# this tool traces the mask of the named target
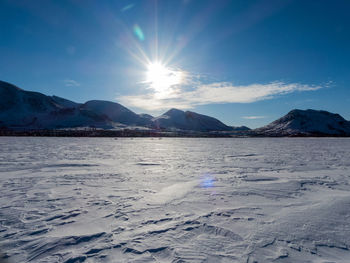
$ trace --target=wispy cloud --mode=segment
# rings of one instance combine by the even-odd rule
[[[65,79],[64,82],[66,87],[76,87],[80,86],[80,83],[72,79]]]
[[[234,85],[229,82],[217,82],[215,83],[199,85],[190,90],[184,90],[179,87],[174,87],[170,98],[159,98],[155,92],[141,95],[123,96],[117,98],[118,100],[126,105],[140,108],[151,111],[163,110],[172,107],[183,109],[188,109],[199,105],[212,104],[235,103],[250,103],[263,100],[271,99],[279,96],[296,92],[313,91],[323,88],[319,86],[294,83],[274,82],[266,84]]]
[[[124,12],[131,9],[136,5],[132,3],[132,4],[127,5],[122,8],[121,11],[122,12]]]
[[[263,119],[267,117],[265,116],[244,116],[241,118],[251,120],[259,119]]]

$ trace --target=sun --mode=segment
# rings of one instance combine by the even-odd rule
[[[145,83],[149,85],[156,93],[163,94],[163,95],[167,93],[169,94],[174,86],[181,84],[183,80],[183,72],[179,70],[174,70],[168,67],[167,67],[160,62],[152,62],[154,63],[149,63],[147,66],[146,78]]]

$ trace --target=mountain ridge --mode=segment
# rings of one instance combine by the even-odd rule
[[[137,114],[120,104],[115,102],[100,100],[91,100],[84,103],[79,103],[57,96],[48,96],[42,93],[23,90],[7,82],[0,81],[0,127],[5,128],[20,129],[50,129],[65,128],[88,127],[107,129],[111,129],[119,127],[137,126],[149,129],[172,130],[176,129],[181,130],[201,132],[218,131],[228,131],[233,129],[220,121],[212,117],[193,112],[172,109],[157,118],[147,114]],[[170,121],[161,121],[167,113]]]
[[[262,127],[252,130],[245,126],[236,127],[226,125],[216,118],[190,111],[185,111],[173,108],[167,111],[158,117],[154,117],[148,114],[138,114],[116,102],[100,100],[91,100],[84,103],[79,103],[57,96],[48,96],[42,93],[24,90],[8,82],[0,81],[0,129],[19,129],[28,130],[45,129],[49,130],[71,128],[82,128],[86,127],[104,129],[134,129],[177,132],[218,133],[229,136],[266,136],[271,137],[294,136],[350,136],[350,122],[344,119],[341,115],[322,110],[309,109],[305,110],[295,109],[278,119]]]

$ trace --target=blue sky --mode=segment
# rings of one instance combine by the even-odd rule
[[[350,1],[298,0],[241,1],[183,0],[107,0],[103,1],[75,0],[50,1],[46,0],[0,0],[0,78],[25,89],[63,97],[79,102],[95,99],[110,100],[121,103],[138,113],[144,112],[159,115],[171,107],[191,110],[215,117],[230,125],[262,126],[294,109],[321,109],[339,113],[350,120],[350,15]],[[154,80],[149,78],[150,65],[157,62],[163,66],[163,76],[167,85],[156,88]]]

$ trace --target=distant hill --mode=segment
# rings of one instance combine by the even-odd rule
[[[120,104],[108,101],[92,100],[85,103],[81,106],[81,109],[85,109],[94,112],[99,115],[107,117],[110,120],[114,122],[121,123],[127,125],[149,126],[153,125],[151,119],[147,116],[139,115],[133,112]]]
[[[173,129],[188,130],[205,132],[216,131],[230,131],[234,129],[224,124],[220,121],[212,117],[204,115],[189,111],[184,111],[176,109],[171,109],[159,117],[153,119],[153,122],[156,128],[165,129]]]
[[[296,109],[291,111],[287,114],[281,118],[263,127],[254,130],[254,133],[266,136],[321,136],[325,135],[340,136],[350,136],[350,122],[346,120],[338,114],[331,113],[326,111],[321,111],[309,109],[307,110],[300,110]]]
[[[95,126],[106,128],[111,127],[109,122],[106,118],[91,111],[80,108],[80,104],[75,103],[55,96],[51,97],[37,92],[26,91],[6,82],[0,81],[0,127],[30,129],[46,129],[70,127]]]

